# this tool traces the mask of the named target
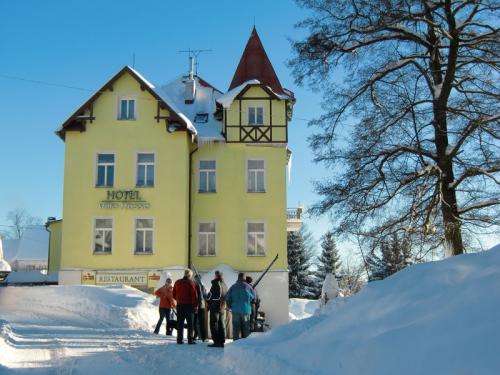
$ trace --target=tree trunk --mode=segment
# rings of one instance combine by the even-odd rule
[[[453,166],[451,156],[447,154],[448,142],[446,111],[442,110],[435,110],[436,126],[435,139],[438,158],[438,165],[442,174],[439,181],[441,194],[441,209],[443,221],[445,240],[445,257],[463,254],[464,251],[461,230],[461,222],[457,206],[456,189],[450,185],[454,180]]]
[[[448,163],[448,171],[443,172],[447,174],[440,181],[442,194],[441,209],[443,220],[445,239],[445,257],[463,254],[464,251],[461,230],[461,223],[457,207],[456,192],[454,188],[450,188],[449,185],[453,180],[453,178],[449,178],[449,174],[452,173],[451,163]]]

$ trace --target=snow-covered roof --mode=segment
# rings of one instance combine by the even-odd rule
[[[156,87],[153,84],[146,79],[145,79],[143,75],[138,72],[138,71],[133,68],[129,66],[127,67],[138,76],[149,88],[153,89]]]
[[[252,85],[259,85],[265,90],[278,99],[283,100],[289,100],[293,99],[291,96],[275,92],[271,87],[263,84],[257,79],[251,79],[235,87],[217,99],[217,103],[221,104],[226,109],[230,107],[233,102],[247,86]]]
[[[173,119],[183,122],[181,125],[186,127],[188,131],[195,135],[196,135],[196,129],[190,121],[185,119],[176,109],[172,107],[172,101],[167,100],[164,96],[158,96],[155,86],[137,71],[129,66],[125,66],[102,87],[97,91],[86,101],[70,116],[63,123],[55,132],[64,140],[66,130],[77,130],[81,131],[85,129],[81,124],[75,126],[75,122],[77,123],[85,120],[87,116],[82,116],[84,112],[107,88],[112,86],[112,84],[124,74],[129,73],[134,78],[149,92],[159,101],[160,101],[170,110]]]
[[[190,104],[185,104],[185,88],[186,76],[181,76],[171,82],[154,89],[158,96],[170,104],[173,110],[187,123],[189,123],[192,128],[191,132],[197,135],[198,140],[203,141],[212,140],[221,141],[225,140],[221,133],[222,129],[222,122],[215,119],[214,114],[216,110],[216,100],[223,94],[198,76],[194,76],[196,90],[194,102]],[[207,122],[196,122],[195,117],[199,114],[207,114]]]
[[[12,263],[16,258],[18,252],[20,241],[19,239],[4,239],[6,238],[2,239],[3,245],[3,257],[7,262]]]
[[[260,81],[256,79],[252,79],[245,82],[228,91],[228,92],[217,99],[217,102],[223,106],[225,108],[229,108],[232,103],[237,96],[249,85],[256,85],[260,84]]]
[[[21,239],[17,240],[4,240],[4,252],[5,260],[11,264],[17,260],[47,260],[48,258],[49,235],[44,226],[31,226],[26,228]]]

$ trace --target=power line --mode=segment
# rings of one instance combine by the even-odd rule
[[[94,93],[98,93],[103,94],[105,91],[98,90],[85,88],[69,85],[50,82],[39,80],[30,79],[21,77],[2,74],[0,74],[0,78],[2,78],[36,84],[62,88],[89,92]],[[151,101],[160,102],[160,101],[154,98],[146,97],[140,97],[137,99],[143,100],[147,100]],[[291,118],[294,120],[304,121],[309,122],[313,120],[307,119],[296,117]],[[178,51],[181,52],[198,52],[212,51],[210,50],[190,50],[186,51]],[[267,117],[272,118],[276,118],[279,116],[273,115],[265,115]],[[244,114],[249,113],[246,111],[240,110],[236,112],[240,112]],[[230,111],[237,111],[235,110],[227,110]]]

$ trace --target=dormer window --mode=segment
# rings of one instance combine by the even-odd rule
[[[135,98],[126,97],[122,97],[119,101],[118,110],[118,120],[135,120],[136,118],[136,102]]]
[[[263,125],[263,107],[249,107],[248,112],[248,124],[251,125]]]
[[[194,122],[197,123],[207,123],[208,121],[208,113],[199,113],[195,115]]]

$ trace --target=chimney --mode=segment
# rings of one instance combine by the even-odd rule
[[[185,82],[185,104],[190,104],[194,103],[195,98],[196,94],[196,84],[194,76],[194,68],[195,64],[194,57],[190,56],[189,59],[189,71],[188,76]]]

